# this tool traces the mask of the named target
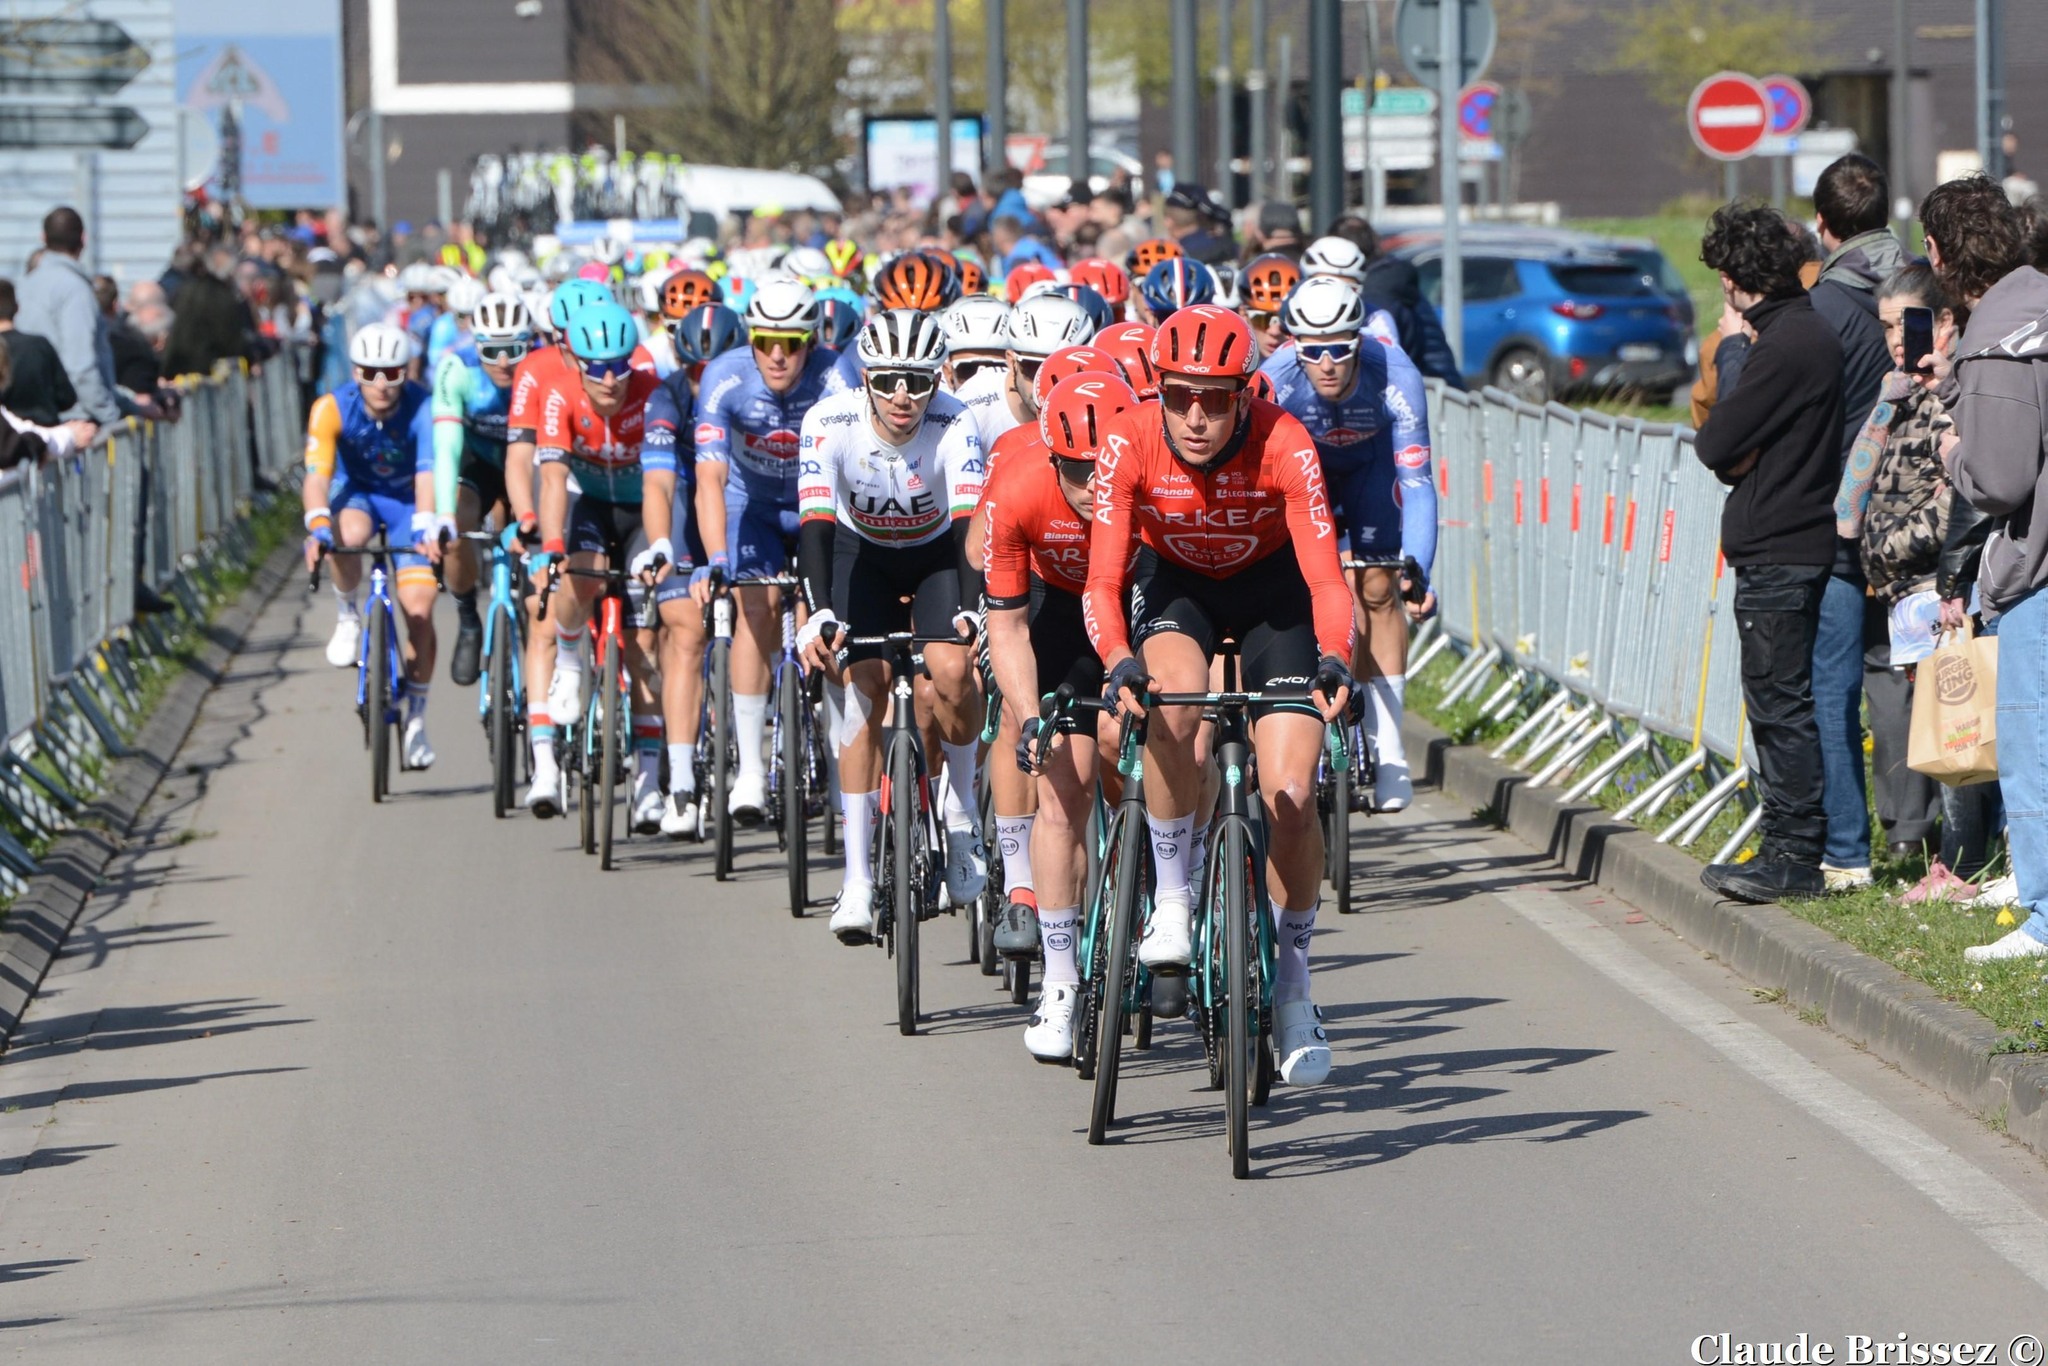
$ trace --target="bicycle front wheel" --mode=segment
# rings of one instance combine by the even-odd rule
[[[1337,768],[1332,774],[1331,790],[1332,794],[1326,839],[1328,843],[1327,860],[1330,881],[1338,914],[1351,914],[1354,909],[1351,898],[1351,860],[1349,840],[1349,821],[1352,796],[1352,771],[1348,768]]]
[[[514,805],[516,722],[516,700],[513,694],[511,661],[514,648],[509,616],[501,613],[493,620],[492,647],[488,668],[489,740],[493,771],[493,815],[501,820]]]
[[[1225,823],[1223,856],[1216,871],[1223,879],[1223,957],[1225,994],[1221,1045],[1226,1111],[1226,1130],[1234,1178],[1243,1179],[1249,1176],[1248,1121],[1257,1074],[1253,1055],[1258,1011],[1248,950],[1251,943],[1249,880],[1252,874],[1248,832],[1243,824],[1234,819]]]
[[[793,917],[802,918],[808,906],[807,780],[805,709],[801,681],[794,665],[783,667],[778,699],[778,713],[780,782],[779,793],[781,803],[790,910]]]
[[[602,670],[602,751],[599,783],[602,804],[599,816],[599,848],[601,869],[608,871],[614,867],[613,852],[624,718],[620,678],[621,663],[616,653],[617,641],[605,652],[606,658]]]
[[[366,715],[369,727],[372,757],[372,802],[381,803],[389,790],[389,770],[391,755],[391,711],[393,680],[390,675],[389,619],[380,602],[372,601],[368,606],[369,625],[367,654]]]
[[[719,639],[712,645],[712,727],[713,783],[711,795],[714,838],[714,874],[717,881],[730,880],[733,855],[733,836],[729,805],[733,761],[735,754],[731,715],[730,641]]]
[[[906,735],[899,734],[892,743],[889,757],[890,805],[888,816],[892,829],[893,928],[895,940],[898,1022],[902,1035],[915,1035],[918,1024],[919,967],[918,956],[922,869],[918,869],[916,855],[917,829],[921,819],[911,743]]]
[[[1100,971],[1094,1030],[1094,1090],[1087,1142],[1098,1145],[1105,1141],[1108,1127],[1113,1123],[1126,1014],[1135,968],[1133,945],[1139,897],[1139,870],[1147,845],[1140,811],[1134,806],[1121,812],[1106,865],[1111,893],[1094,964]]]

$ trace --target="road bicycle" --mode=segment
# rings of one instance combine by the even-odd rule
[[[390,792],[390,767],[395,735],[401,724],[405,672],[399,610],[390,593],[392,548],[382,537],[357,547],[323,545],[309,576],[309,590],[318,591],[322,561],[329,556],[366,556],[371,558],[363,623],[359,638],[356,668],[356,708],[363,727],[365,745],[371,754],[372,803],[381,803]],[[406,767],[402,743],[397,748],[401,771]]]
[[[586,568],[558,566],[541,588],[540,615],[546,617],[550,598],[563,574],[602,582],[603,590],[595,605],[591,641],[598,684],[587,703],[579,742],[571,741],[566,751],[573,756],[579,789],[581,843],[585,854],[598,854],[602,871],[614,869],[614,836],[619,789],[624,781],[624,759],[631,737],[626,692],[624,621],[632,578],[624,567]]]
[[[989,762],[982,764],[977,777],[977,812],[987,863],[987,877],[983,892],[968,907],[956,907],[969,927],[970,961],[976,963],[984,976],[1001,976],[1000,988],[1007,992],[1013,1004],[1022,1005],[1029,1003],[1032,971],[1039,958],[1039,949],[1016,953],[998,953],[994,942],[995,930],[1007,908],[1005,858],[993,803],[992,765],[999,761],[991,748]],[[979,742],[993,747],[999,731],[1003,701],[983,649],[978,651],[986,714]]]
[[[492,800],[494,816],[502,818],[517,806],[516,788],[530,779],[527,729],[526,681],[524,675],[524,631],[521,604],[523,574],[518,558],[504,547],[500,534],[482,531],[461,533],[461,538],[488,548],[491,557],[490,593],[483,620],[483,669],[478,698],[479,719],[485,731],[493,771]]]

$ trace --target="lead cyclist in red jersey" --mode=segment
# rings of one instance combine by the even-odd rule
[[[1278,946],[1274,1030],[1282,1077],[1292,1085],[1317,1085],[1329,1074],[1330,1051],[1309,991],[1307,955],[1319,901],[1324,852],[1313,788],[1325,727],[1349,703],[1354,624],[1350,593],[1340,568],[1333,515],[1314,443],[1298,419],[1246,392],[1259,355],[1248,323],[1226,308],[1202,305],[1178,310],[1159,328],[1150,354],[1160,376],[1161,406],[1142,405],[1112,419],[1097,464],[1085,608],[1089,634],[1109,675],[1106,697],[1121,710],[1143,715],[1145,692],[1206,692],[1215,646],[1226,637],[1239,642],[1243,689],[1310,689],[1313,703],[1254,707],[1252,736],[1269,834],[1268,880]],[[1154,850],[1155,904],[1138,956],[1154,971],[1185,970],[1191,956],[1189,854],[1200,767],[1200,717],[1192,707],[1159,708],[1148,724],[1146,800]]]

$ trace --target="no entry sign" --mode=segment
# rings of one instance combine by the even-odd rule
[[[1740,160],[1753,154],[1771,128],[1771,98],[1761,83],[1749,75],[1736,72],[1721,72],[1702,81],[1689,98],[1688,123],[1694,142],[1707,156],[1724,161]]]

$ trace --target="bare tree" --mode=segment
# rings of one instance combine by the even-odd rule
[[[1682,109],[1699,81],[1722,70],[1757,72],[1813,70],[1832,27],[1786,6],[1754,0],[1650,0],[1614,17],[1615,42],[1609,70],[1637,74],[1654,100]]]

